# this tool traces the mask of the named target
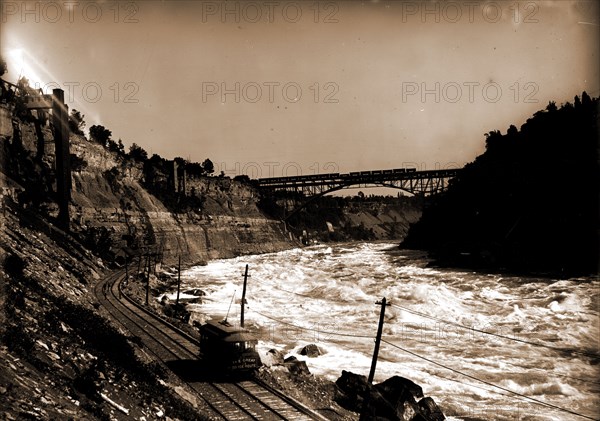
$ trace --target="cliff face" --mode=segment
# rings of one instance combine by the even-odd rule
[[[361,198],[337,197],[327,196],[319,199],[308,206],[302,211],[290,219],[290,227],[299,233],[307,233],[309,241],[313,239],[320,241],[362,241],[385,240],[400,240],[405,237],[411,225],[419,220],[421,213],[421,199],[414,197],[395,197]]]
[[[71,142],[73,152],[87,161],[88,165],[85,169],[73,173],[72,212],[74,227],[84,233],[103,227],[108,230],[112,239],[117,240],[123,236],[144,237],[147,242],[159,244],[167,260],[173,260],[178,253],[194,261],[205,261],[209,259],[233,257],[244,254],[268,252],[290,247],[291,243],[284,234],[280,222],[265,217],[256,209],[255,193],[249,187],[225,178],[206,177],[193,181],[196,191],[205,198],[201,208],[179,212],[172,212],[159,200],[141,186],[142,172],[140,168],[124,162],[120,162],[98,145],[91,145],[82,137],[72,137]],[[94,149],[94,153],[89,154],[89,149]]]
[[[182,206],[179,212],[176,201],[167,208],[164,203],[142,186],[143,178],[142,164],[126,160],[81,136],[71,134],[70,138],[71,154],[78,158],[79,163],[72,173],[72,186],[70,211],[71,221],[71,230],[81,237],[84,243],[101,252],[113,251],[132,242],[137,245],[154,244],[163,252],[164,261],[173,263],[179,253],[188,262],[204,262],[210,259],[234,257],[239,255],[277,251],[295,245],[283,231],[283,225],[278,221],[265,217],[256,206],[256,193],[250,186],[227,178],[205,177],[189,180],[187,191],[194,189],[196,195],[202,198],[201,206],[192,209],[188,206]],[[42,129],[45,146],[43,164],[37,164],[33,158],[39,145],[39,137],[32,124],[19,122],[20,140],[26,156],[24,160],[38,177],[30,182],[52,195],[53,185],[54,149],[51,132],[48,127]],[[12,131],[10,119],[3,119],[4,143],[14,140],[18,135]],[[49,215],[55,216],[57,211],[55,204],[47,201],[41,205]],[[24,173],[30,172],[21,166],[16,169],[24,178],[33,176]]]

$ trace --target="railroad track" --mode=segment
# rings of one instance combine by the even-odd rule
[[[211,419],[242,420],[324,420],[324,417],[278,391],[255,379],[249,380],[226,382],[202,381],[191,380],[180,375],[182,379],[200,398],[202,404],[200,410]],[[194,364],[198,359],[199,341],[135,302],[121,291],[121,283],[125,277],[123,272],[115,272],[104,279],[95,286],[94,292],[98,300],[109,312],[111,316],[142,341],[144,345],[157,359],[168,367],[184,363]]]

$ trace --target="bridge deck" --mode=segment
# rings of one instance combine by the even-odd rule
[[[411,169],[379,170],[344,173],[333,173],[295,176],[279,177],[261,178],[257,180],[260,187],[275,189],[284,189],[296,187],[318,186],[347,185],[364,184],[369,183],[380,184],[392,181],[404,180],[445,179],[453,178],[459,173],[459,169],[432,170],[418,171],[413,168]]]

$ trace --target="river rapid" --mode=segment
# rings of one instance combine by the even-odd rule
[[[330,245],[320,245],[267,254],[212,261],[208,265],[194,267],[182,273],[183,288],[201,288],[207,295],[203,303],[190,305],[196,320],[208,315],[223,318],[227,315],[229,322],[239,322],[243,272],[248,263],[250,276],[247,289],[246,326],[259,335],[259,351],[264,355],[268,349],[275,348],[305,360],[312,373],[336,381],[343,369],[368,376],[381,306],[375,303],[385,297],[392,304],[387,306],[375,382],[380,382],[394,375],[407,377],[423,387],[425,395],[433,397],[450,420],[584,420],[578,413],[597,420],[600,416],[599,335],[599,280],[589,278],[566,280],[478,273],[460,270],[427,267],[429,261],[424,253],[400,249],[393,243],[350,243]],[[300,348],[309,343],[316,343],[325,353],[315,359],[297,355]],[[565,409],[573,413],[546,406],[543,402]]]

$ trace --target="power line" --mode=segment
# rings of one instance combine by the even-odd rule
[[[281,320],[265,314],[256,310],[251,310],[264,317],[277,322],[283,324],[294,327],[298,329],[308,331],[312,331],[328,335],[331,335],[345,337],[363,338],[373,339],[373,336],[369,335],[360,335],[334,332],[326,331],[319,329],[304,327],[296,325],[292,323]]]
[[[398,305],[392,303],[392,306],[406,311],[413,314],[439,322],[444,323],[464,329],[497,337],[534,346],[542,347],[560,352],[583,355],[594,358],[600,358],[600,354],[589,352],[572,349],[556,347],[536,342],[527,341],[522,339],[514,338],[490,332],[485,331],[471,327],[466,326],[453,322],[445,320]]]
[[[451,325],[464,329],[497,337],[534,346],[542,347],[564,353],[568,353],[582,355],[594,358],[599,358],[600,355],[596,353],[576,350],[572,349],[557,347],[536,342],[529,341],[522,339],[514,338],[466,326],[456,323],[434,317],[424,313],[401,306],[395,304],[391,304],[392,306],[406,311],[413,314],[439,322]],[[322,297],[314,297],[309,295],[288,290],[275,286],[269,284],[269,287],[291,294],[315,300],[323,300],[336,303],[348,304],[363,303],[371,302],[367,300],[357,300],[352,302],[345,300],[338,300]],[[266,286],[267,284],[259,280],[257,281]],[[322,314],[322,313],[315,312],[315,313]]]
[[[492,383],[462,372],[412,352],[382,338],[382,342],[394,347],[414,356],[458,374],[462,375],[469,378],[499,389],[522,398],[527,399],[538,404],[584,418],[596,421],[596,419],[555,405],[533,398]]]
[[[560,352],[582,355],[594,358],[599,358],[600,355],[592,352],[580,351],[574,349],[562,348],[544,344],[506,336],[485,331],[434,317],[418,311],[394,304],[391,304],[392,306],[406,311],[413,314],[436,321],[476,332],[530,345],[535,346],[542,347]],[[323,300],[336,303],[348,304],[363,303],[371,302],[367,300],[346,301],[348,300],[338,300],[322,297],[314,297],[309,295],[288,290],[275,286],[269,284],[269,287],[291,294],[315,300]],[[257,281],[264,285],[268,285],[261,281]]]
[[[371,300],[357,300],[353,301],[343,300],[337,300],[329,298],[323,297],[316,297],[306,294],[288,290],[277,286],[271,285],[259,280],[255,280],[259,283],[270,288],[276,289],[284,292],[302,297],[311,299],[316,300],[322,300],[331,302],[336,303],[344,304],[367,303],[371,303]]]
[[[386,340],[381,340],[387,344],[433,364],[469,378],[480,382],[508,393],[544,406],[568,413],[588,419],[594,420],[596,419],[540,400],[539,400],[497,385],[459,371],[412,352]],[[467,327],[456,323],[450,322],[416,311],[397,305],[391,304],[393,306],[417,315],[440,322],[447,323],[459,327],[502,338],[524,343],[535,346],[539,346],[563,352],[570,352],[593,356],[597,355],[578,351],[549,346],[543,344],[521,340],[476,329]],[[278,323],[294,327],[301,330],[309,331],[313,331],[329,335],[344,337],[365,338],[370,339],[374,337],[367,335],[359,335],[325,331],[318,329],[304,327],[276,318],[255,310],[254,311],[258,314],[266,318],[277,322]],[[310,296],[274,287],[272,287],[289,293],[313,299],[320,299]],[[598,383],[568,376],[558,375],[587,383],[599,384]],[[454,379],[446,379],[477,388],[477,386],[466,384]],[[350,305],[352,302],[345,301],[341,301]],[[329,301],[340,302],[335,300],[324,299]],[[508,396],[501,393],[501,395]],[[438,376],[444,378],[443,376]]]

